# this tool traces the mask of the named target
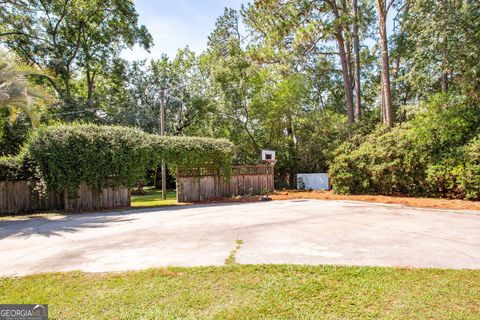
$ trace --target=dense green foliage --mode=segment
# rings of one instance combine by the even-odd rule
[[[429,102],[420,104],[420,110],[411,119],[389,131],[382,127],[369,135],[356,137],[339,148],[331,166],[330,171],[335,191],[341,193],[367,194],[369,193],[455,197],[459,198],[480,199],[479,160],[479,139],[477,135],[480,131],[480,107],[472,101],[464,97],[444,95],[436,95]]]
[[[96,190],[107,187],[130,186],[144,177],[146,169],[164,162],[175,165],[190,166],[209,164],[216,165],[220,169],[229,167],[233,151],[233,145],[228,141],[219,139],[188,137],[170,137],[148,134],[138,129],[116,126],[101,126],[89,124],[56,125],[44,126],[35,131],[22,152],[23,157],[2,160],[2,176],[5,168],[5,178],[13,178],[25,176],[22,165],[26,158],[33,159],[37,168],[36,177],[45,183],[48,191],[66,191],[74,192],[83,181]],[[15,174],[16,169],[21,170]]]
[[[0,181],[4,181],[8,180],[12,181],[19,180],[28,180],[32,179],[34,175],[33,171],[35,167],[34,163],[23,157],[18,156],[16,157],[0,157]]]
[[[49,1],[27,0],[24,1],[3,1],[0,13],[0,38],[2,45],[14,51],[27,62],[51,71],[53,77],[37,77],[38,81],[51,89],[58,98],[56,111],[60,111],[57,117],[70,120],[95,118],[95,114],[98,109],[98,103],[103,99],[96,94],[105,84],[110,72],[118,62],[121,50],[127,47],[132,47],[137,44],[148,49],[153,42],[145,26],[138,25],[138,16],[133,2],[120,0],[53,0]]]
[[[460,166],[451,169],[451,174],[456,176],[456,181],[458,185],[467,199],[480,199],[480,136],[477,136],[465,146],[464,150],[465,154],[465,162],[464,167]]]
[[[9,116],[9,111],[6,109],[2,109],[0,112],[0,156],[10,156],[18,154],[22,145],[26,140],[32,127],[30,119],[28,119],[26,114],[22,113],[18,115],[14,122],[11,122]]]
[[[188,48],[180,49],[175,56],[160,55],[149,60],[126,61],[121,58],[122,50],[136,46],[150,48],[153,40],[145,27],[140,25],[134,3],[116,0],[28,1],[6,1],[0,16],[0,45],[45,73],[27,76],[28,83],[43,86],[56,99],[38,121],[45,123],[82,120],[104,125],[120,125],[138,128],[148,133],[159,133],[161,105],[165,108],[165,133],[170,136],[188,135],[228,139],[236,145],[234,161],[240,163],[258,162],[260,149],[277,150],[276,187],[295,187],[295,173],[331,171],[337,192],[406,194],[478,199],[476,142],[480,93],[480,1],[388,0],[365,1],[267,0],[255,1],[236,10],[227,8],[217,20],[203,52],[194,52]],[[15,123],[5,121],[5,109],[0,117],[0,155],[15,155],[34,126],[25,124],[29,107],[24,103]]]

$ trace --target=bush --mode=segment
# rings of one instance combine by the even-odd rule
[[[17,180],[27,180],[31,178],[33,174],[32,169],[32,163],[26,160],[26,158],[18,156],[19,157],[0,157],[0,181],[10,180],[14,181]]]
[[[449,198],[464,198],[464,194],[458,184],[458,175],[464,166],[459,166],[459,159],[455,158],[447,158],[437,163],[429,164],[426,171],[426,181],[431,195]]]
[[[224,169],[229,167],[233,151],[233,145],[226,140],[206,138],[186,137],[163,137],[146,133],[140,130],[117,126],[101,126],[90,124],[56,124],[58,125],[41,127],[30,137],[23,152],[23,159],[34,159],[36,169],[48,192],[67,191],[73,194],[77,189],[81,182],[88,184],[92,189],[97,190],[108,187],[132,187],[136,181],[144,177],[146,169],[159,165],[162,161],[173,165],[192,166],[208,164],[212,164]],[[13,177],[21,172],[19,164],[13,160],[4,160],[5,168],[10,168],[12,172],[9,176]]]
[[[441,196],[455,198],[480,199],[480,138],[471,139],[478,133],[480,117],[479,107],[462,97],[443,95],[433,96],[429,102],[420,104],[419,110],[413,119],[390,130],[379,128],[370,135],[352,138],[355,142],[344,143],[338,150],[329,172],[335,192],[340,193],[365,194],[369,193],[393,195],[397,194],[417,196]],[[363,138],[362,143],[357,142]]]
[[[466,145],[464,149],[465,161],[465,165],[457,169],[458,174],[458,184],[467,199],[476,200],[480,200],[480,135],[473,139]]]
[[[432,189],[436,190],[441,196],[451,198],[465,198],[471,200],[480,200],[480,136],[477,136],[466,145],[460,148],[462,152],[461,157],[453,157],[444,159],[441,163],[430,165],[427,171],[427,181],[430,185]]]
[[[356,148],[350,145],[344,145],[330,167],[330,174],[335,192],[345,194],[420,194],[423,185],[425,162],[422,153],[410,153],[413,143],[407,129],[399,127],[386,132],[384,128],[380,128],[373,134],[367,137],[365,141]]]

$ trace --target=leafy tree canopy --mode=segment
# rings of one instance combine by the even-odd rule
[[[7,47],[16,52],[25,60],[42,68],[50,70],[55,76],[44,79],[54,90],[63,104],[62,112],[72,115],[95,115],[95,85],[97,78],[101,77],[119,55],[122,49],[138,44],[147,49],[152,45],[152,39],[145,26],[138,26],[138,15],[132,2],[120,0],[55,0],[51,1],[39,0],[6,1],[0,12],[0,39]],[[80,77],[82,82],[75,81]],[[83,89],[81,83],[85,84]]]

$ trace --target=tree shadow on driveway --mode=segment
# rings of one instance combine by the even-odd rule
[[[127,222],[136,220],[135,216],[143,214],[156,213],[160,215],[163,213],[186,210],[222,206],[237,206],[250,204],[246,202],[240,203],[222,203],[204,204],[186,205],[132,209],[134,208],[120,211],[100,212],[70,214],[62,216],[57,216],[52,219],[45,217],[36,217],[24,220],[0,221],[0,240],[10,237],[18,237],[27,238],[33,235],[41,235],[47,237],[62,236],[62,233],[74,233],[83,229],[102,228],[108,227],[110,224]],[[192,212],[192,217],[203,213]],[[190,215],[184,213],[182,217],[187,217]]]
[[[106,226],[111,223],[126,222],[132,220],[124,217],[118,216],[101,215],[93,214],[89,216],[85,214],[79,215],[71,215],[55,219],[51,219],[39,217],[27,220],[15,221],[10,221],[0,222],[0,240],[11,236],[27,238],[33,235],[41,235],[47,237],[58,236],[62,236],[62,233],[73,233],[88,228],[101,228]]]

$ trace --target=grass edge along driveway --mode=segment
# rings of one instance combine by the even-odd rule
[[[170,206],[177,205],[176,194],[175,190],[167,190],[167,199],[163,200],[161,197],[162,191],[158,189],[154,189],[150,187],[144,188],[145,194],[143,195],[131,195],[131,207],[133,208],[138,207],[142,208],[143,207],[151,207]]]
[[[293,318],[300,319],[426,319],[478,319],[480,312],[480,270],[400,269],[396,268],[282,265],[233,265],[222,267],[164,268],[118,273],[84,273],[80,272],[48,273],[16,278],[0,278],[0,303],[49,303],[50,319],[123,319],[144,318],[149,319],[198,318],[233,319],[247,318],[252,319],[274,318],[279,319]]]

